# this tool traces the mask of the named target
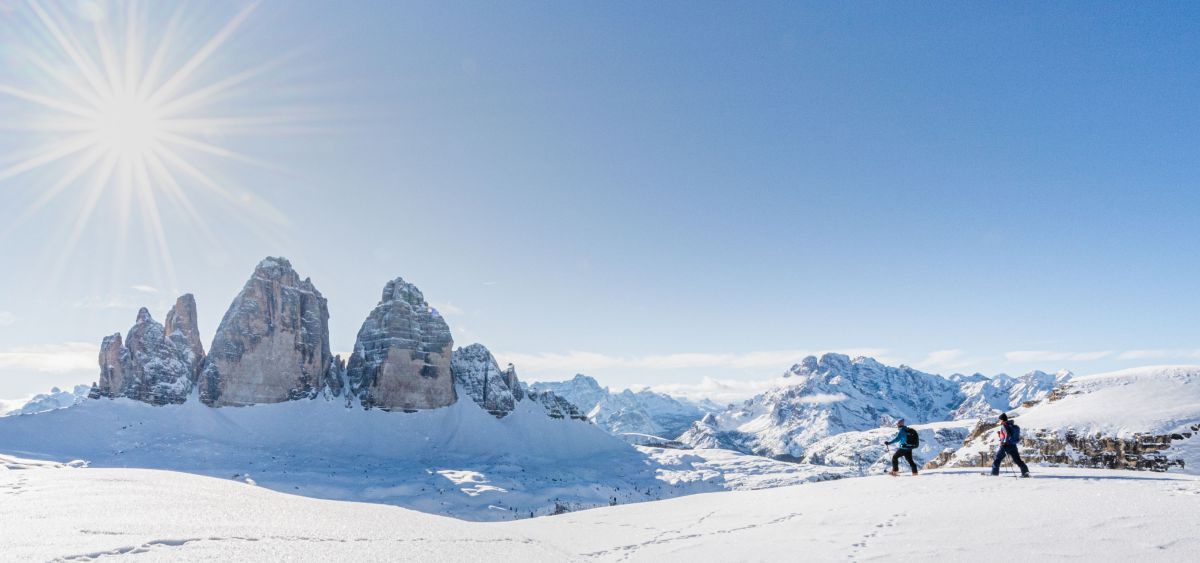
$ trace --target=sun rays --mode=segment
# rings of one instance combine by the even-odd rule
[[[212,163],[264,164],[222,142],[234,136],[258,135],[300,117],[280,112],[255,113],[245,110],[262,104],[238,104],[243,98],[255,97],[255,81],[281,64],[282,58],[242,66],[243,56],[215,61],[256,10],[258,3],[246,4],[213,29],[202,30],[184,3],[161,14],[164,5],[132,1],[79,4],[83,9],[33,0],[6,15],[5,26],[23,31],[19,37],[0,38],[24,72],[0,75],[0,129],[18,137],[21,150],[0,157],[0,191],[17,182],[35,182],[36,197],[0,229],[1,240],[55,202],[73,202],[74,211],[52,218],[67,230],[50,275],[56,280],[97,216],[102,201],[113,201],[114,213],[103,216],[122,253],[136,225],[145,251],[154,262],[161,283],[176,286],[164,209],[182,218],[207,242],[218,244],[198,205],[202,201],[218,206],[253,229],[263,229],[257,215],[264,205],[250,193],[233,189],[213,175]]]

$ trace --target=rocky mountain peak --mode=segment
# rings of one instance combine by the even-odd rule
[[[347,377],[353,392],[367,408],[378,407],[387,410],[413,410],[439,408],[454,403],[456,397],[451,367],[453,340],[448,324],[427,303],[418,288],[398,277],[386,283],[380,302],[364,321],[359,331],[354,350],[347,364]]]
[[[266,258],[257,265],[253,274],[230,306],[217,329],[211,348],[202,368],[200,395],[202,401],[213,406],[243,405],[278,402],[314,396],[328,381],[332,361],[328,331],[328,310],[326,300],[307,278],[302,280],[285,258]]]
[[[454,350],[452,358],[451,369],[455,382],[463,392],[482,408],[498,418],[502,418],[511,412],[523,397],[524,393],[516,379],[515,370],[510,363],[507,370],[502,371],[490,351],[482,345],[477,343]]]
[[[178,349],[186,351],[186,362],[190,367],[193,374],[190,379],[196,381],[202,368],[205,355],[204,347],[200,337],[197,321],[196,303],[193,295],[189,293],[179,297],[174,306],[168,313],[165,320],[165,335],[167,339],[172,341]]]
[[[267,257],[260,261],[256,266],[252,276],[293,286],[299,286],[301,282],[299,276],[288,259],[281,257]]]
[[[422,292],[414,285],[405,281],[401,276],[387,282],[383,290],[380,302],[403,301],[415,308],[427,308],[429,307]]]
[[[194,329],[181,320],[186,311],[172,311],[167,317],[176,323],[178,330],[170,335],[164,326],[153,319],[147,308],[141,308],[125,339],[119,333],[103,338],[99,357],[100,377],[89,396],[114,398],[123,397],[158,405],[181,403],[185,401],[193,386],[204,353]],[[191,303],[190,318],[194,320],[194,302],[181,298],[184,304]]]

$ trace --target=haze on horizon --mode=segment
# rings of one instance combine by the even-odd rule
[[[1200,363],[1195,292],[1200,130],[1200,6],[1186,4],[965,6],[664,4],[458,5],[219,1],[196,4],[97,2],[0,2],[0,265],[0,399],[96,379],[96,346],[103,335],[127,330],[142,304],[160,319],[178,293],[195,293],[205,343],[256,263],[265,256],[286,256],[329,300],[334,351],[347,352],[385,282],[399,275],[416,284],[445,316],[459,344],[483,342],[528,380],[560,379],[582,371],[611,386],[656,385],[682,392],[747,392],[806,354],[833,349],[940,373],[1070,369],[1081,374],[1141,365]]]

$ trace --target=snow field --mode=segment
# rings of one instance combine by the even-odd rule
[[[934,471],[918,477],[871,477],[762,490],[714,493],[503,523],[467,522],[384,505],[322,500],[278,493],[228,480],[158,470],[74,468],[29,464],[9,458],[0,460],[0,560],[92,560],[120,554],[132,561],[263,560],[328,561],[688,561],[830,561],[903,560],[973,561],[1001,557],[1013,560],[1194,561],[1200,550],[1200,479],[1193,476],[1092,470],[1037,468],[1033,479],[991,478],[972,470]]]

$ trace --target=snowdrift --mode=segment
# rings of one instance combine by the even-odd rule
[[[691,451],[684,459],[667,449],[636,448],[586,422],[551,419],[538,403],[523,400],[511,414],[499,420],[468,400],[448,407],[410,413],[345,408],[341,402],[318,399],[242,407],[211,408],[193,400],[180,405],[153,406],[128,399],[100,399],[52,412],[0,418],[0,453],[59,462],[83,460],[95,467],[171,469],[259,485],[276,490],[320,498],[384,503],[473,520],[503,520],[728,489],[800,483],[842,476],[840,470],[790,464],[728,452]]]
[[[549,561],[845,561],[849,560],[962,561],[997,553],[1014,560],[1194,561],[1200,546],[1195,530],[1200,524],[1200,479],[1192,476],[1074,469],[1049,469],[1028,480],[982,477],[977,470],[931,472],[919,477],[872,477],[765,490],[709,494],[572,513],[555,517],[499,523],[466,522],[383,505],[329,501],[282,494],[224,479],[142,469],[79,469],[29,466],[15,471],[4,468],[20,461],[0,458],[0,540],[5,559],[21,560],[89,560],[118,555],[138,555],[148,560],[208,561]]]

